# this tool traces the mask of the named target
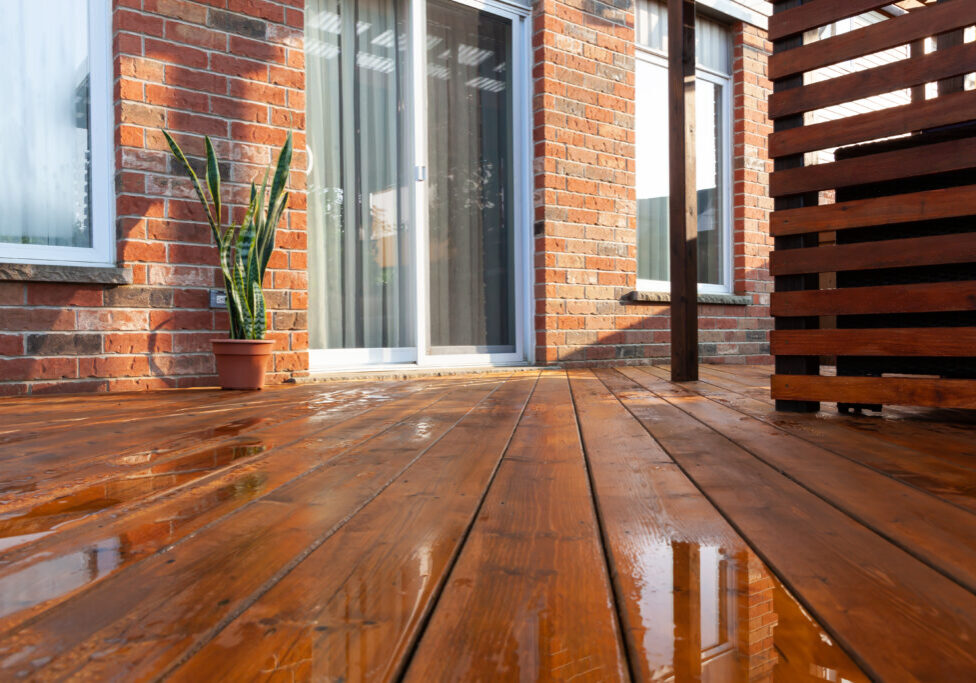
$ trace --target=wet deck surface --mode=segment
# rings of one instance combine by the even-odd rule
[[[768,398],[768,368],[704,366],[700,382],[676,386],[659,367],[305,385],[249,394],[207,391],[0,401],[0,679],[346,680],[802,680],[971,680],[976,669],[976,426],[971,414],[888,411],[884,418],[775,414]]]

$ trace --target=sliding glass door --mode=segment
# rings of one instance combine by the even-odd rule
[[[311,349],[327,349],[336,364],[416,359],[412,300],[414,279],[413,232],[409,216],[409,153],[405,153],[403,111],[404,56],[406,29],[404,9],[400,0],[309,0],[306,20],[307,104],[309,140],[308,213],[308,264],[310,299],[309,333]]]
[[[513,176],[512,93],[512,20],[448,0],[429,0],[427,4],[427,107],[429,170],[428,221],[429,247],[429,349],[431,354],[514,353],[516,349]]]
[[[437,365],[525,361],[528,222],[528,130],[525,25],[527,13],[481,3],[446,0],[307,0],[306,31],[309,154],[309,323],[312,369],[403,362]]]

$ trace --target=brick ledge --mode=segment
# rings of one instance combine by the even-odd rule
[[[751,305],[753,301],[751,296],[717,293],[699,293],[697,299],[699,304],[726,305],[735,305],[740,306]],[[669,303],[671,299],[669,292],[655,292],[634,290],[628,293],[624,298],[628,303]]]
[[[91,284],[124,285],[131,284],[133,280],[132,269],[112,266],[90,266],[0,263],[0,281],[20,281],[51,282],[71,284]]]

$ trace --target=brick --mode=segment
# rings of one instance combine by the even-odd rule
[[[37,356],[59,356],[99,354],[102,350],[102,337],[97,334],[82,334],[74,333],[68,334],[46,333],[26,334],[26,354]]]

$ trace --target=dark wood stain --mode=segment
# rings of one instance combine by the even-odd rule
[[[244,395],[192,389],[127,397],[67,397],[0,400],[0,439],[15,452],[3,451],[0,502],[0,679],[236,680],[771,680],[966,679],[976,667],[976,446],[976,419],[968,412],[886,409],[883,418],[782,414],[772,408],[768,367],[701,366],[701,381],[673,384],[667,367],[643,367],[309,385]]]

